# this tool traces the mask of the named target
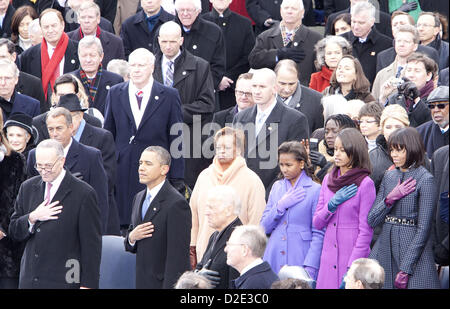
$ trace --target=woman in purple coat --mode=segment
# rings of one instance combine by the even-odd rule
[[[261,224],[264,228],[266,233],[270,235],[263,259],[269,263],[273,271],[278,273],[284,265],[295,266],[303,266],[315,281],[317,276],[324,232],[312,227],[312,218],[318,201],[321,185],[312,181],[313,170],[308,160],[308,156],[304,146],[300,142],[292,141],[281,144],[278,150],[279,165],[283,178],[273,184],[266,207],[261,220]]]
[[[326,228],[316,289],[337,289],[340,285],[344,276],[354,260],[368,257],[370,252],[370,244],[373,232],[367,221],[368,214],[376,197],[376,193],[374,183],[369,176],[371,168],[367,145],[364,138],[359,131],[353,128],[348,128],[339,132],[335,142],[334,158],[335,164],[330,173],[326,175],[323,181],[318,204],[313,219],[313,226],[317,229]]]

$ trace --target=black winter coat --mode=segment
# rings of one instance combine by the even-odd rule
[[[14,205],[21,183],[26,180],[25,158],[20,154],[13,151],[10,156],[5,156],[4,160],[0,163],[0,230],[8,236],[6,236],[0,240],[0,277],[5,278],[19,278],[20,262],[24,247],[21,243],[12,241],[8,234],[10,218],[14,210]]]

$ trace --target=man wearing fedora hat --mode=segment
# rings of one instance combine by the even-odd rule
[[[21,153],[27,158],[29,151],[34,148],[37,143],[39,139],[39,135],[37,130],[32,124],[32,119],[30,116],[23,113],[15,113],[10,116],[9,119],[5,122],[3,130],[13,150],[17,152]]]
[[[114,191],[116,173],[115,146],[113,137],[110,132],[104,129],[96,127],[90,124],[83,119],[84,112],[86,109],[82,107],[77,95],[73,94],[66,94],[68,95],[61,96],[57,107],[63,107],[70,111],[72,116],[73,130],[73,138],[78,142],[84,145],[93,147],[101,151],[103,160],[103,165],[108,178],[108,195],[109,207],[108,226],[106,232],[109,235],[120,235],[120,226],[117,207],[115,202]]]

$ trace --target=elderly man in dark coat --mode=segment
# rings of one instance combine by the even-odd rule
[[[197,153],[193,147],[201,147],[201,144],[196,143],[194,137],[198,133],[194,131],[194,127],[202,128],[204,124],[211,122],[215,104],[214,87],[209,65],[204,59],[193,55],[188,51],[181,47],[183,43],[183,38],[181,35],[181,27],[173,21],[169,21],[161,26],[158,37],[160,49],[156,56],[155,65],[155,70],[153,75],[156,80],[167,86],[177,89],[180,95],[182,104],[183,122],[187,125],[186,129],[183,133],[188,153],[184,153],[185,161],[185,182],[190,188],[194,187],[198,175],[203,169],[207,167],[207,162],[203,159],[193,155]],[[176,46],[172,42],[177,42]]]
[[[442,266],[449,266],[449,210],[448,208],[449,202],[449,146],[448,145],[438,149],[433,156],[431,166],[431,172],[433,175],[435,180],[437,193],[437,204],[435,222],[433,231],[434,233],[434,242],[433,247],[435,262]]]
[[[429,121],[417,127],[417,131],[421,134],[428,157],[431,159],[435,150],[449,144],[449,86],[440,86],[431,92],[427,99],[427,103],[431,113],[432,120]]]
[[[320,34],[309,29],[302,23],[303,16],[305,11],[302,1],[292,0],[284,0],[280,10],[282,18],[281,22],[276,24],[270,29],[258,35],[255,46],[249,56],[250,67],[256,69],[267,67],[273,69],[278,61],[284,59],[290,59],[295,61],[299,66],[299,80],[302,85],[308,86],[311,74],[315,71],[314,61],[315,59],[314,46],[322,37]]]
[[[376,66],[378,53],[388,48],[392,47],[392,39],[380,33],[374,26],[376,18],[376,10],[374,6],[368,2],[361,2],[352,6],[351,12],[352,20],[351,31],[343,34],[342,36],[348,40],[353,46],[352,54],[361,62],[365,75],[371,84],[374,82],[376,75]]]
[[[228,8],[232,0],[212,0],[212,9],[209,13],[202,15],[204,19],[215,23],[220,27],[224,35],[226,50],[226,71],[219,86],[219,93],[220,109],[223,110],[235,105],[236,98],[234,91],[236,82],[239,75],[248,71],[250,67],[248,61],[248,57],[255,43],[255,37],[253,31],[251,21],[247,18],[232,11]]]

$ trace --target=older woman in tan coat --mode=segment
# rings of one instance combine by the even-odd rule
[[[247,167],[245,159],[241,155],[244,150],[244,137],[242,132],[229,127],[225,127],[216,133],[214,140],[215,149],[216,153],[212,164],[206,169],[201,172],[194,187],[190,201],[190,205],[192,213],[191,248],[191,267],[195,268],[197,260],[201,260],[207,245],[209,239],[214,230],[209,227],[204,214],[207,193],[212,188],[219,185],[227,185],[233,187],[239,195],[241,202],[241,209],[239,217],[241,221],[244,225],[249,224],[258,225],[265,207],[265,188],[260,178],[251,170]]]

